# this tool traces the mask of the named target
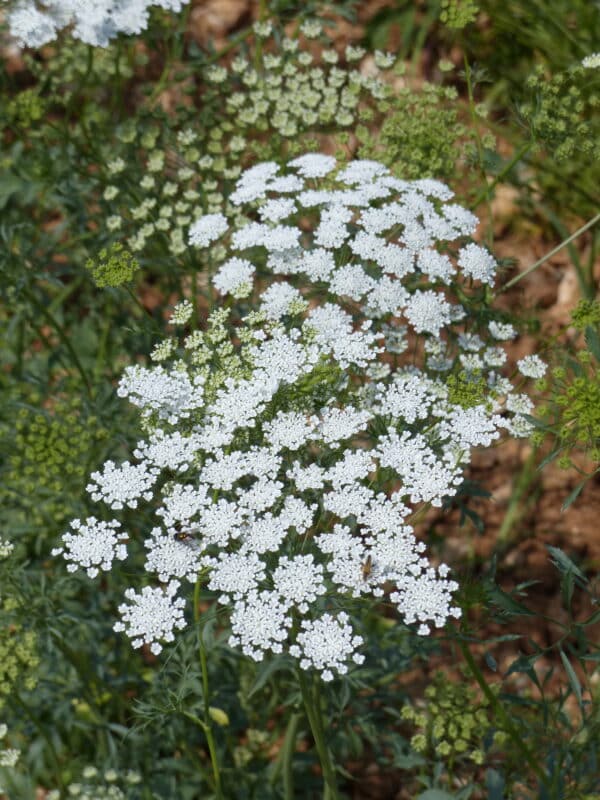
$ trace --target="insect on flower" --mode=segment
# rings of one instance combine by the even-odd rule
[[[373,568],[372,556],[369,554],[366,559],[361,566],[361,571],[364,582],[368,581],[370,575],[372,574]]]
[[[173,539],[180,542],[186,543],[190,543],[193,539],[191,532],[188,530],[176,530],[173,535]]]

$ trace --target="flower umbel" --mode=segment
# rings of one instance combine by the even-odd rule
[[[128,590],[116,628],[127,632],[136,647],[147,643],[155,653],[185,624],[180,586],[205,570],[218,602],[231,608],[231,643],[256,661],[284,651],[327,681],[363,660],[362,643],[343,604],[360,596],[388,597],[404,621],[423,635],[461,615],[451,598],[457,587],[444,563],[434,569],[410,526],[411,515],[426,504],[438,505],[457,492],[473,446],[488,446],[504,427],[520,432],[526,428],[510,383],[495,371],[504,358],[488,347],[489,329],[464,332],[465,309],[458,299],[493,281],[494,261],[484,248],[462,244],[478,226],[476,217],[450,201],[453,193],[437,180],[401,181],[376,161],[354,161],[338,169],[334,158],[316,153],[293,159],[283,171],[276,163],[261,163],[242,174],[225,212],[205,226],[199,218],[190,239],[204,247],[218,235],[229,242],[231,253],[212,280],[219,293],[239,295],[242,284],[252,310],[241,321],[224,309],[211,313],[205,330],[195,330],[156,368],[128,367],[117,392],[139,407],[149,437],[134,450],[135,463],[107,464],[92,476],[89,493],[116,509],[147,501],[158,519],[147,540],[146,571],[155,574],[164,587]],[[421,363],[394,361],[402,352],[390,330],[428,343]],[[93,556],[65,535],[70,560],[102,569],[100,550]],[[468,402],[441,374],[455,366],[469,388]]]

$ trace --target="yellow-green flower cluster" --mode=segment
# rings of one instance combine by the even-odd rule
[[[469,760],[478,765],[482,764],[485,757],[483,740],[491,729],[487,698],[478,699],[474,690],[464,683],[449,681],[445,673],[440,672],[435,674],[432,683],[425,689],[425,705],[421,710],[409,705],[404,706],[401,715],[404,719],[413,723],[417,729],[411,740],[411,745],[414,750],[425,755],[431,755],[451,765],[458,759]]]
[[[583,453],[594,462],[600,462],[600,302],[582,300],[572,314],[572,326],[584,333],[588,347],[577,352],[575,358],[563,359],[563,363],[554,367],[547,378],[537,382],[537,390],[547,392],[549,401],[538,407],[538,412],[549,430],[556,436],[560,456],[557,463],[563,469],[571,468],[576,453]],[[534,440],[540,443],[545,437],[545,432],[537,431]]]
[[[107,249],[102,249],[97,259],[87,259],[86,268],[90,271],[95,282],[98,287],[110,286],[115,287],[132,281],[139,265],[134,256],[119,242],[113,244]]]
[[[37,670],[40,660],[37,647],[37,638],[34,631],[27,630],[17,621],[16,616],[20,606],[19,602],[14,598],[0,596],[0,708],[5,705],[6,699],[14,691],[30,691],[34,689],[38,681]]]
[[[476,371],[470,372],[462,370],[458,372],[450,374],[446,380],[446,384],[448,388],[448,397],[451,402],[457,404],[466,409],[474,407],[485,403],[489,393],[489,389],[485,379],[481,373]]]
[[[417,179],[429,177],[448,179],[454,175],[457,163],[465,156],[462,142],[468,130],[459,120],[456,88],[425,83],[419,90],[403,87],[395,91],[393,98],[378,105],[384,116],[383,125],[372,130],[373,113],[369,108],[359,112],[363,122],[355,131],[360,143],[359,156],[376,159],[384,163],[403,179]]]
[[[475,0],[441,0],[441,9],[440,20],[448,27],[454,29],[462,29],[475,20],[479,11],[479,7]]]
[[[600,302],[581,299],[578,304],[571,314],[571,320],[573,327],[578,330],[582,331],[589,326],[600,328]]]
[[[534,137],[548,149],[558,161],[566,161],[577,156],[583,157],[586,162],[596,161],[600,159],[600,126],[598,110],[600,105],[599,78],[595,77],[590,78],[590,72],[579,63],[574,66],[549,78],[540,65],[527,81],[527,86],[531,93],[531,99],[522,106],[521,113],[530,126]]]
[[[16,94],[13,99],[8,102],[6,106],[5,113],[6,120],[8,124],[13,125],[23,128],[28,128],[41,119],[45,110],[45,103],[36,88],[30,88]]]
[[[96,417],[84,415],[80,398],[75,396],[68,399],[58,399],[52,408],[47,410],[31,406],[19,409],[13,427],[7,425],[0,431],[7,454],[6,467],[0,491],[0,499],[17,513],[20,509],[24,522],[31,526],[43,526],[49,518],[62,523],[67,516],[72,513],[72,509],[64,498],[69,485],[80,484],[88,471],[88,460],[93,447],[107,437],[107,432],[101,425]],[[38,398],[34,396],[29,399],[33,402]]]

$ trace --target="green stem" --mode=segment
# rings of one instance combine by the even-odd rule
[[[314,740],[322,770],[325,786],[324,800],[340,800],[337,788],[335,773],[326,740],[322,717],[321,700],[318,686],[315,682],[312,691],[310,684],[303,671],[298,669],[298,678],[306,713]]]
[[[495,715],[501,719],[503,728],[513,741],[522,757],[529,765],[543,786],[547,786],[547,776],[525,743],[498,699],[488,685],[483,674],[477,665],[469,648],[464,640],[459,639],[458,643],[466,663],[488,701]]]
[[[142,303],[129,286],[124,287],[136,306],[143,312],[143,318],[149,320],[155,333],[157,333],[162,338],[164,332],[161,328],[152,314],[146,306]]]
[[[530,274],[542,264],[578,237],[596,224],[600,219],[600,212],[584,225],[578,229],[570,236],[537,261],[523,272],[516,276],[507,283],[502,288],[499,293],[502,293]]]
[[[291,716],[286,733],[283,750],[283,778],[284,800],[294,800],[293,758],[295,749],[297,730],[302,715],[296,713]]]
[[[515,538],[512,533],[514,524],[517,518],[522,516],[523,509],[522,504],[522,499],[531,485],[536,475],[536,470],[535,466],[538,450],[534,447],[528,457],[521,471],[513,485],[513,489],[508,507],[503,519],[498,533],[497,540],[502,550]]]
[[[275,784],[282,772],[283,774],[283,782],[284,800],[294,800],[293,760],[299,723],[302,718],[302,714],[296,712],[291,714],[287,726],[283,744],[276,761],[273,766],[270,777],[271,786]]]
[[[210,702],[207,658],[202,636],[202,628],[200,624],[200,592],[202,581],[200,574],[196,581],[193,600],[194,606],[194,620],[197,628],[199,658],[202,676],[204,722],[194,716],[194,721],[202,727],[206,737],[210,756],[217,800],[226,800],[223,792],[215,742],[212,729],[212,723],[210,715]],[[193,715],[189,715],[186,711],[185,715],[191,719]]]

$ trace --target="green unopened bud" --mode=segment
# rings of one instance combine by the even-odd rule
[[[230,720],[226,712],[219,708],[210,706],[209,711],[209,715],[212,720],[217,724],[222,727],[229,725]]]

